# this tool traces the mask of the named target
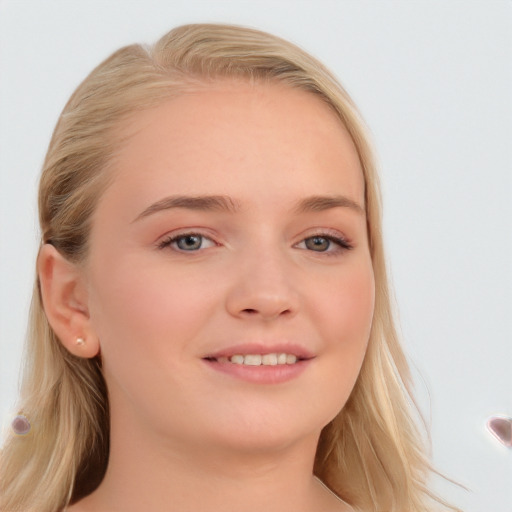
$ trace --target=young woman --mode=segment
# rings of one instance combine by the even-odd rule
[[[320,63],[287,41],[253,30],[222,25],[192,25],[176,28],[150,48],[135,45],[121,49],[96,68],[71,97],[57,124],[43,169],[39,198],[42,243],[38,259],[27,363],[16,429],[25,421],[28,433],[12,435],[3,449],[1,476],[2,510],[50,512],[207,511],[360,511],[421,512],[448,505],[426,488],[430,469],[410,408],[410,376],[393,325],[382,244],[378,181],[361,119],[346,92]]]

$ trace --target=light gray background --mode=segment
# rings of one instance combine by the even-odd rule
[[[495,413],[512,414],[512,3],[506,0],[456,1],[267,0],[241,1],[104,1],[4,1],[0,1],[0,417],[3,429],[8,428],[14,402],[37,244],[35,200],[37,177],[53,127],[67,98],[86,74],[113,50],[132,42],[152,42],[173,26],[187,22],[218,21],[250,25],[290,39],[319,57],[338,75],[359,106],[372,131],[382,175],[385,205],[385,233],[399,308],[405,348],[412,361],[420,404],[431,425],[434,463],[441,470],[472,489],[471,494],[436,481],[435,485],[450,499],[468,512],[512,511],[512,452],[498,443],[485,429],[486,418]]]

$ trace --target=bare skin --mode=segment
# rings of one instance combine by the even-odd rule
[[[43,288],[48,317],[63,343],[78,356],[92,357],[100,351],[111,405],[111,451],[106,477],[95,492],[68,508],[68,512],[158,511],[181,512],[330,512],[351,510],[314,479],[312,471],[320,430],[334,418],[349,397],[364,358],[373,315],[374,284],[364,210],[364,182],[358,156],[348,133],[330,109],[312,94],[276,85],[223,82],[184,94],[152,110],[137,113],[123,129],[129,135],[114,163],[114,180],[102,196],[94,215],[88,259],[78,270],[65,263],[50,246],[42,251],[40,262]],[[234,364],[233,355],[269,355],[284,352],[294,357],[286,364],[258,367]],[[52,315],[52,300],[66,302],[69,314]],[[84,347],[72,343],[77,335],[86,337]],[[213,202],[196,199],[215,196]]]

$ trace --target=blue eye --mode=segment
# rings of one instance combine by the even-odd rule
[[[323,235],[315,235],[307,238],[298,244],[299,248],[322,253],[332,253],[352,249],[352,246],[345,240],[338,237]]]
[[[187,235],[179,237],[175,240],[176,247],[181,250],[192,251],[200,249],[202,245],[203,241],[202,236],[198,235]]]
[[[175,236],[171,236],[165,239],[159,244],[159,248],[164,249],[162,248],[170,247],[177,251],[188,252],[192,252],[214,246],[215,244],[212,240],[200,234],[192,233],[188,233]]]

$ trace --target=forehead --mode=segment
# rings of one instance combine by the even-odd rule
[[[331,194],[342,193],[363,204],[364,192],[364,180],[357,152],[352,139],[336,114],[322,99],[312,93],[275,83],[250,84],[245,82],[223,81],[217,83],[194,88],[153,108],[133,114],[121,127],[123,143],[114,162],[114,188],[119,187],[136,192],[135,201],[154,201],[162,194],[186,193],[193,194],[232,194],[241,199],[256,200],[259,194],[270,188],[283,191],[282,200],[286,200],[286,190],[292,195]]]

